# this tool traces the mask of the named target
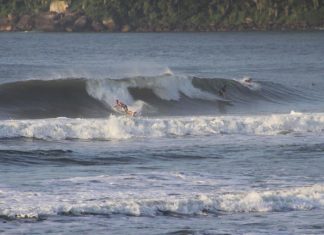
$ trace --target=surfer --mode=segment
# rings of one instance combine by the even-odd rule
[[[125,114],[132,116],[136,116],[138,114],[136,113],[138,112],[129,110],[127,105],[117,99],[116,100],[116,105],[114,107],[118,109],[122,109]]]
[[[226,85],[225,85],[218,91],[220,92],[218,92],[220,96],[225,97],[226,87]]]
[[[249,78],[249,77],[245,79],[244,78],[244,82],[248,83],[252,83],[252,78]]]
[[[128,113],[128,106],[122,102],[117,99],[116,98],[116,103],[115,107],[119,107],[123,109],[125,112],[126,113]]]

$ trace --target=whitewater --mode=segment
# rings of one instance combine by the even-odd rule
[[[226,116],[210,117],[206,116],[194,117],[150,118],[145,118],[141,117],[135,118],[112,115],[104,119],[75,119],[63,118],[36,120],[10,120],[0,121],[0,138],[22,138],[20,137],[50,140],[78,139],[91,140],[117,140],[133,138],[143,138],[160,137],[193,136],[224,135],[238,134],[245,135],[268,135],[301,134],[305,134],[309,133],[320,134],[324,133],[324,113],[318,113],[306,114],[293,112],[286,114],[260,115],[254,116]]]
[[[7,234],[256,234],[324,234],[324,127],[323,32],[292,32],[202,33],[92,34],[32,33],[1,33],[0,41],[0,234]],[[136,118],[117,113],[114,107],[117,98],[125,103],[129,109],[138,113]]]

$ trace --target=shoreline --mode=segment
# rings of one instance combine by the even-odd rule
[[[129,32],[140,33],[165,32],[267,32],[276,31],[281,32],[312,31],[324,31],[324,22],[320,22],[315,24],[309,24],[305,22],[281,23],[269,22],[265,24],[259,24],[252,22],[244,22],[237,24],[227,24],[221,23],[217,25],[211,25],[201,24],[203,25],[173,27],[169,25],[139,25],[117,24],[112,18],[100,20],[95,20],[88,16],[82,12],[69,12],[63,13],[44,12],[37,14],[26,14],[18,16],[19,15],[10,14],[6,17],[0,17],[0,32],[81,32],[120,32],[125,33]]]
[[[99,31],[90,30],[84,31],[44,31],[35,29],[29,30],[10,30],[12,31],[4,30],[0,30],[0,33],[50,33],[48,34],[55,33],[90,33],[103,34],[107,33],[126,34],[134,34],[138,33],[142,34],[149,33],[250,33],[255,32],[255,33],[259,32],[260,33],[265,32],[263,33],[270,32],[292,32],[290,33],[297,32],[295,33],[302,32],[320,32],[324,31],[324,28],[323,28],[313,27],[315,28],[299,29],[300,28],[294,29],[272,29],[268,30],[258,29],[234,30],[216,30],[210,31],[212,30],[202,31],[197,30],[187,31],[181,31],[177,30],[169,31],[136,31],[136,30],[124,32],[122,31],[107,31],[109,30]]]

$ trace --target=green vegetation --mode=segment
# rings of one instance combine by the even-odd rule
[[[100,22],[105,19],[112,19],[117,26],[117,30],[126,25],[132,30],[141,31],[171,31],[178,30],[182,31],[201,30],[227,30],[254,29],[268,29],[293,25],[297,28],[304,26],[318,26],[324,24],[324,0],[219,0],[67,0],[70,11],[74,12],[78,11],[83,12],[92,19]],[[48,11],[51,0],[0,0],[0,15],[5,16],[12,12],[21,15],[26,13],[31,14],[37,14],[43,11]]]
[[[0,0],[0,15],[5,16],[3,15],[7,15],[11,13],[37,13],[41,11],[46,11],[50,8],[49,7],[51,1],[49,0]]]

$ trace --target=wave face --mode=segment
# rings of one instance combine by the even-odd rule
[[[135,110],[146,116],[215,114],[245,109],[253,104],[263,101],[275,104],[306,98],[301,96],[298,91],[286,88],[278,84],[267,82],[246,82],[246,80],[237,80],[180,76],[175,76],[170,73],[165,75],[150,77],[136,77],[120,79],[92,79],[70,78],[55,80],[32,80],[9,83],[0,85],[0,118],[5,119],[12,118],[16,119],[27,118],[52,118],[56,117],[83,118],[92,118],[105,117],[114,112],[112,108],[117,98],[128,104],[130,109]]]
[[[48,81],[36,80],[22,81],[4,84],[0,85],[0,113],[2,118],[38,118],[59,117],[61,116],[74,118],[75,117],[101,117],[108,114],[106,106],[99,101],[88,95],[86,91],[86,80],[82,79],[64,79],[60,80],[52,80]]]
[[[104,119],[77,119],[61,118],[37,120],[10,120],[0,121],[0,138],[22,138],[51,139],[60,140],[65,139],[108,140],[138,138],[164,137],[183,136],[202,136],[222,134],[240,134],[263,135],[280,135],[292,133],[324,133],[324,113],[312,114],[305,114],[292,112],[289,114],[247,116],[224,116],[210,117],[206,116],[192,117],[162,118],[130,118],[122,116],[120,117],[112,115],[108,118]]]

